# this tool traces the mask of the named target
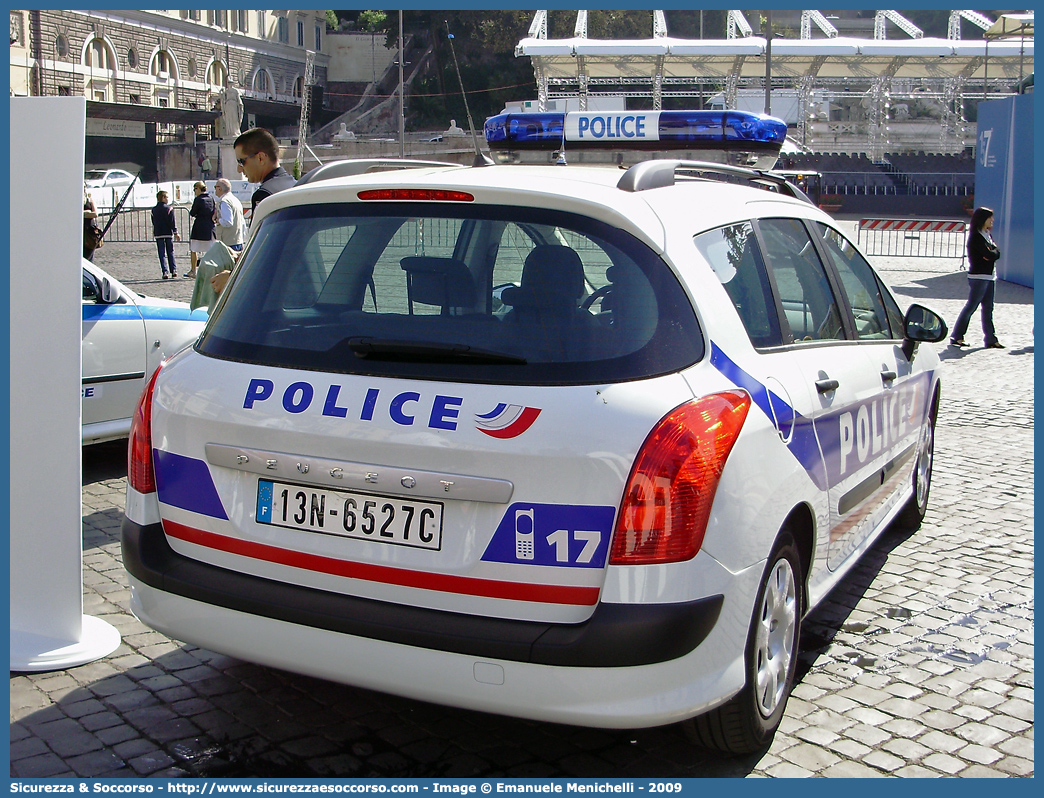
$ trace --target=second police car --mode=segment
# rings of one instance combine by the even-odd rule
[[[192,311],[188,303],[143,295],[131,290],[90,261],[82,258],[82,328],[81,349],[82,371],[81,399],[82,443],[91,444],[127,437],[137,402],[147,381],[165,358],[194,341],[202,331],[207,317],[206,310]]]
[[[751,751],[767,744],[780,721],[794,679],[800,623],[893,519],[916,525],[926,512],[940,393],[939,360],[930,346],[947,332],[941,317],[916,304],[903,313],[887,286],[832,220],[783,180],[761,170],[663,157],[668,150],[737,149],[773,161],[786,129],[777,119],[733,112],[632,112],[621,115],[505,115],[486,122],[487,141],[504,165],[332,164],[260,205],[251,240],[199,343],[167,361],[145,389],[132,430],[123,548],[137,617],[174,638],[267,665],[429,701],[556,722],[625,729],[685,721],[695,740],[729,752]],[[626,136],[629,150],[657,149],[660,160],[598,166],[582,136],[608,139]]]

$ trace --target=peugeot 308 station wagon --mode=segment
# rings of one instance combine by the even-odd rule
[[[416,699],[534,719],[599,727],[632,728],[684,721],[696,741],[730,752],[753,751],[771,741],[794,681],[801,618],[839,582],[890,522],[918,523],[927,508],[940,389],[939,359],[929,346],[947,333],[943,319],[918,304],[906,310],[837,225],[784,178],[735,162],[773,162],[786,131],[783,122],[752,113],[666,112],[504,115],[486,121],[486,139],[500,163],[343,162],[327,165],[259,205],[250,240],[198,343],[165,361],[143,392],[131,433],[123,549],[136,617],[171,637],[254,662]],[[635,161],[614,149],[623,141],[631,153],[685,156]]]

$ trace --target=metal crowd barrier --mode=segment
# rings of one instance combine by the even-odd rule
[[[150,210],[146,209],[122,209],[105,235],[105,241],[112,243],[138,243],[154,241]],[[178,230],[183,242],[188,242],[191,228],[191,220],[189,216],[189,208],[184,206],[173,206]],[[99,223],[103,228],[108,222],[110,211],[100,210],[99,215]]]
[[[395,235],[390,246],[410,250],[417,254],[426,254],[426,247],[432,247],[441,252],[450,251],[455,244],[459,229],[459,222],[451,219],[430,219],[403,225]],[[105,235],[106,242],[121,243],[140,243],[153,241],[150,209],[135,209],[124,207]],[[174,205],[174,210],[177,226],[183,242],[188,242],[191,225],[188,205]],[[348,227],[342,230],[334,228],[322,234],[319,242],[321,246],[338,246],[342,248],[347,243]],[[595,247],[586,237],[563,231],[571,246],[578,251]],[[99,214],[99,224],[103,227],[107,224],[111,209],[100,209]]]
[[[866,218],[860,219],[857,229],[857,243],[867,255],[903,257],[948,258],[960,258],[963,266],[966,255],[967,222],[950,220],[928,220]]]

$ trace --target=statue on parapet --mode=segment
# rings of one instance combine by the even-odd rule
[[[465,132],[461,128],[457,126],[455,119],[451,119],[450,123],[450,127],[445,131],[444,136],[464,136]]]
[[[220,122],[222,139],[229,140],[239,137],[241,130],[244,108],[241,92],[229,82],[220,94],[220,107],[221,113]]]
[[[347,130],[345,122],[341,122],[339,131],[334,134],[332,138],[339,141],[344,140],[354,140],[356,137],[355,132]]]

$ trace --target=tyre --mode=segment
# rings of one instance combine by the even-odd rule
[[[899,525],[903,528],[912,531],[918,529],[926,514],[930,490],[934,458],[934,436],[937,413],[937,402],[933,406],[922,428],[913,473],[913,494],[898,516]]]
[[[769,744],[782,718],[795,677],[801,621],[805,606],[803,569],[800,556],[792,535],[785,528],[777,539],[761,581],[746,647],[746,683],[740,693],[719,708],[685,722],[682,729],[690,740],[702,746],[734,754],[752,753]]]

